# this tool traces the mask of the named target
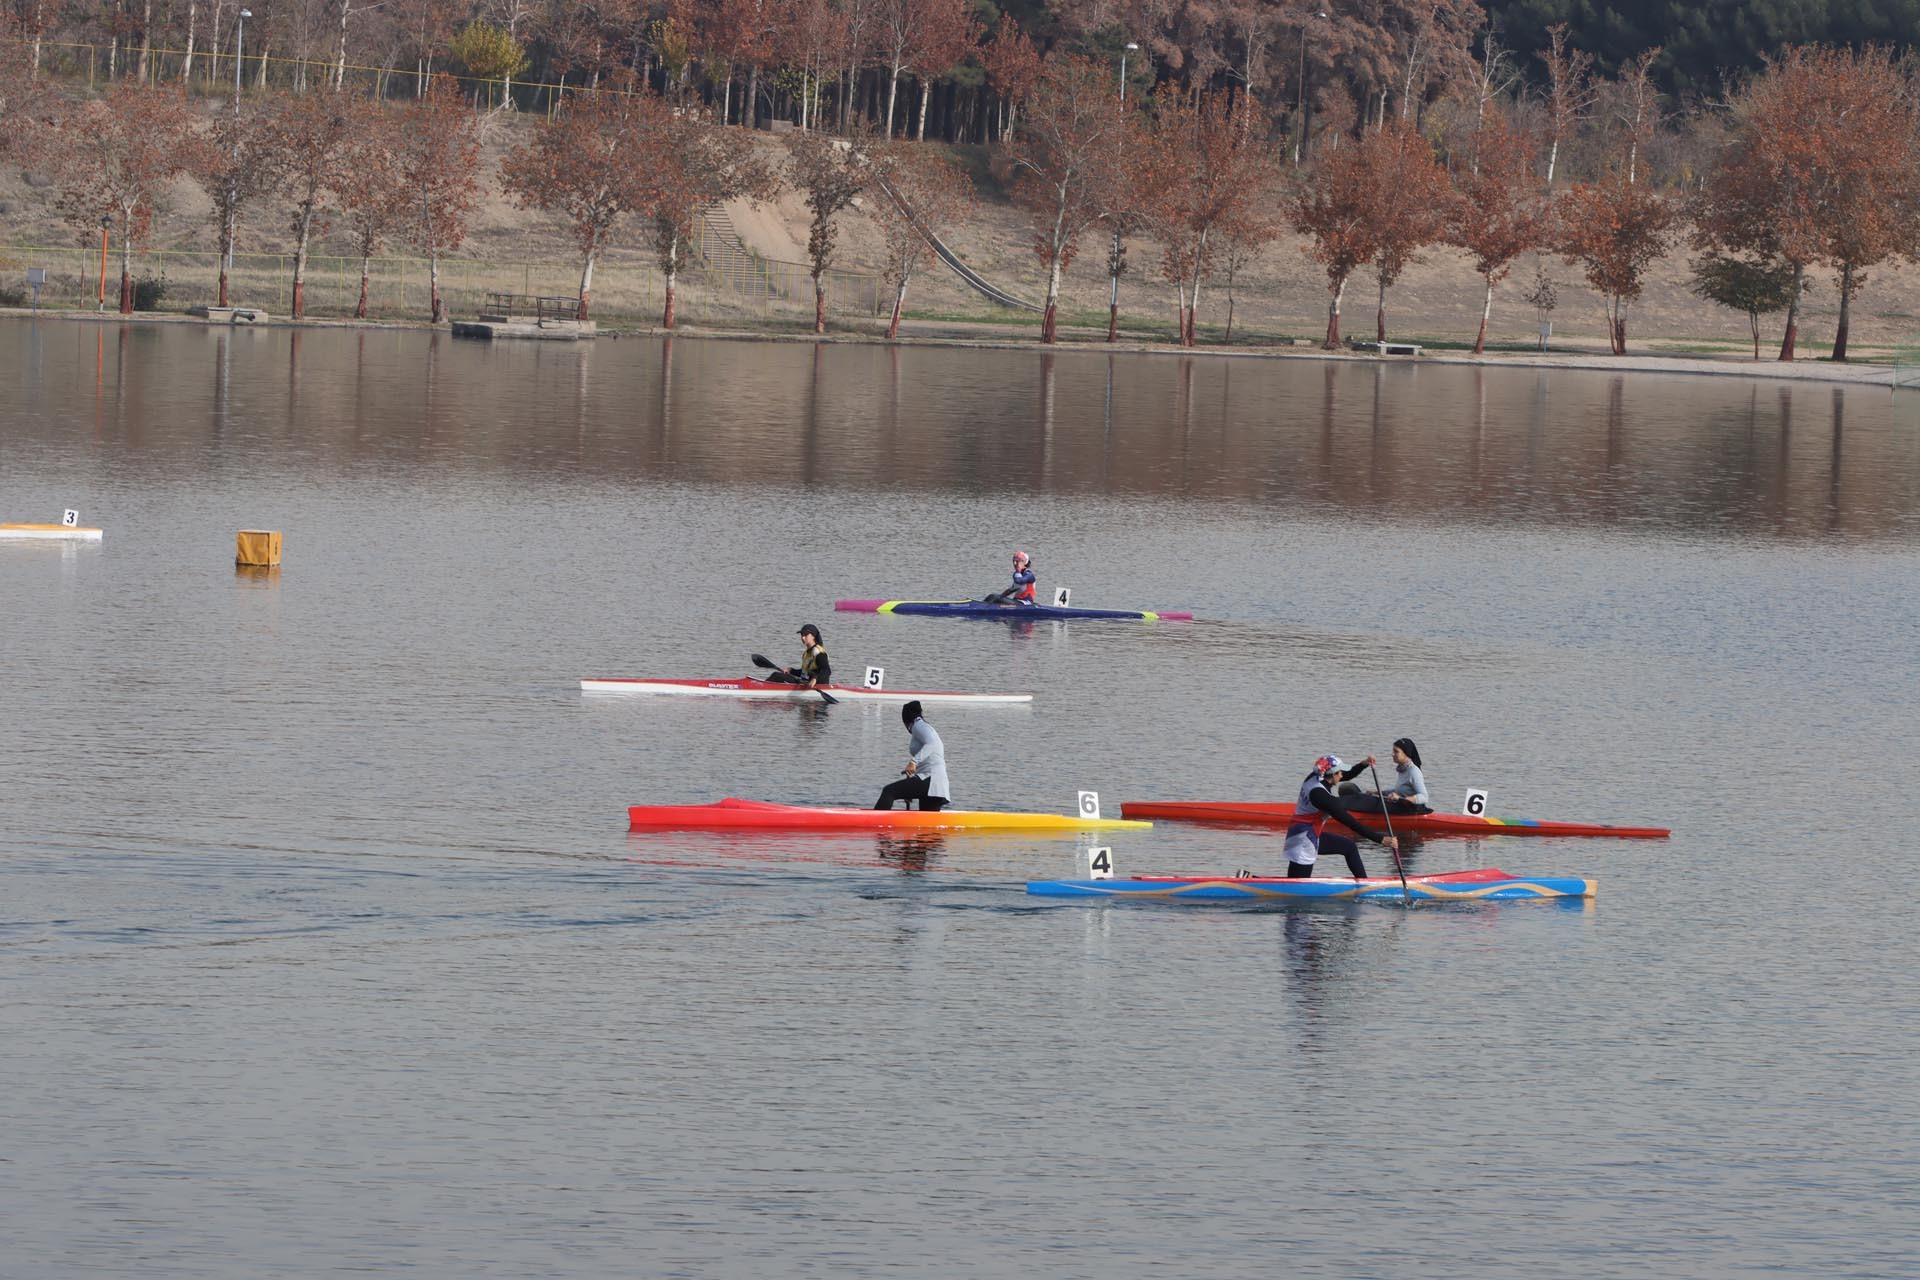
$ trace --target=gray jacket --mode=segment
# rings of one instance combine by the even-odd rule
[[[910,730],[910,754],[916,766],[916,775],[927,779],[929,796],[951,800],[948,775],[945,763],[943,742],[935,729],[922,718],[916,720]]]

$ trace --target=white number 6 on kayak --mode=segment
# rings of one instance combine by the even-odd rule
[[[1485,816],[1489,794],[1485,789],[1469,788],[1466,794],[1462,812],[1470,816]]]
[[[883,687],[884,677],[884,668],[871,666],[865,669],[864,685],[868,690],[879,690]]]
[[[1100,819],[1100,805],[1098,793],[1094,791],[1079,791],[1078,796],[1078,810],[1081,817],[1096,821]]]
[[[1088,879],[1100,880],[1113,878],[1113,866],[1110,847],[1092,847],[1087,850]]]
[[[1055,590],[1052,603],[1054,608],[1070,608],[1070,587],[1060,587]]]

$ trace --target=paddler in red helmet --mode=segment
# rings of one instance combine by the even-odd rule
[[[1036,601],[1036,575],[1031,566],[1031,559],[1025,551],[1016,551],[1013,555],[1013,571],[1011,584],[1004,590],[988,597],[990,601],[1005,605],[1034,605]]]
[[[1338,786],[1366,769],[1364,763],[1349,770],[1337,756],[1329,754],[1319,757],[1300,786],[1293,815],[1286,831],[1284,849],[1289,861],[1288,878],[1309,878],[1321,851],[1342,855],[1354,879],[1368,878],[1356,841],[1346,834],[1325,831],[1328,821],[1338,821],[1362,839],[1398,852],[1397,838],[1376,836],[1357,821],[1334,791]]]

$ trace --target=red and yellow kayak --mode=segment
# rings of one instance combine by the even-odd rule
[[[629,807],[630,830],[711,830],[715,829],[835,831],[897,829],[1060,831],[1083,831],[1149,828],[1151,822],[1125,819],[1092,819],[1062,814],[953,810],[929,811],[795,805],[731,798],[707,804],[687,805],[642,805]]]
[[[1666,838],[1672,834],[1669,828],[1503,818],[1462,814],[1432,813],[1417,815],[1391,815],[1394,834],[1430,836],[1518,836]],[[1124,802],[1121,811],[1127,817],[1255,827],[1283,827],[1291,823],[1293,808],[1292,804],[1224,802]],[[1375,834],[1386,834],[1386,820],[1379,814],[1358,813],[1353,816]]]

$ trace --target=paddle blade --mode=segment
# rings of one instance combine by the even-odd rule
[[[761,654],[754,653],[750,655],[750,661],[757,667],[768,669],[777,669],[778,665]]]
[[[818,693],[822,700],[829,705],[837,705],[839,700],[830,694],[825,689],[815,688],[814,692]]]

